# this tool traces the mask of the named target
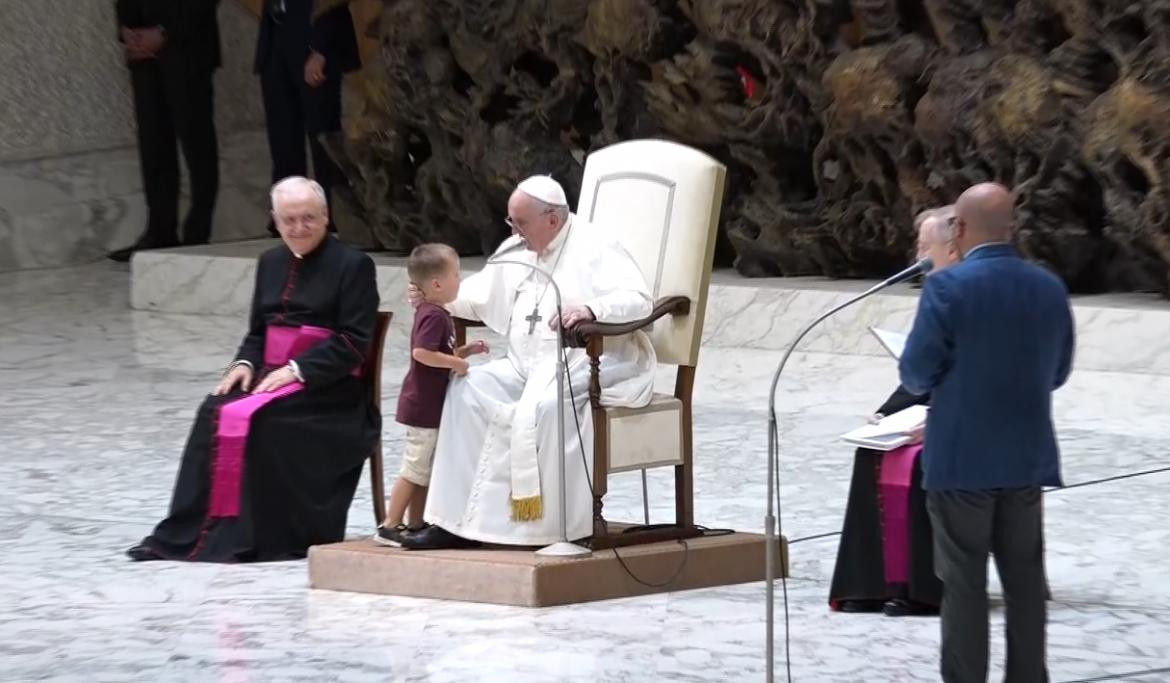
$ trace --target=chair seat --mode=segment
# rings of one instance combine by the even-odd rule
[[[610,472],[630,471],[665,466],[683,465],[683,436],[682,401],[672,395],[655,393],[648,405],[636,408],[605,407],[606,431]]]

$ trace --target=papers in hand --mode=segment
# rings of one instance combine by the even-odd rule
[[[869,331],[876,337],[879,342],[892,357],[896,359],[900,359],[906,344],[908,336],[904,334],[873,327],[868,327]]]
[[[842,435],[841,439],[857,446],[882,451],[889,451],[908,444],[913,438],[905,433],[923,426],[926,422],[927,406],[917,405],[885,417],[876,424],[866,425]]]

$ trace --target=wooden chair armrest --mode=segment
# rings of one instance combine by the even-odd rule
[[[468,328],[481,327],[485,327],[484,322],[456,317],[452,317],[455,333],[455,343],[456,347],[463,346],[466,342],[466,332]]]
[[[571,329],[566,336],[566,344],[575,347],[587,347],[591,339],[601,337],[609,337],[625,335],[648,327],[665,315],[680,316],[689,315],[691,300],[684,296],[671,296],[662,298],[658,301],[649,315],[643,319],[621,323],[605,323],[593,321],[578,324]]]

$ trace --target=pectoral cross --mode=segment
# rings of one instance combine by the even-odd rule
[[[535,329],[536,323],[542,320],[542,317],[538,315],[538,309],[536,305],[534,305],[534,309],[530,315],[523,318],[530,323],[528,334],[532,335]]]

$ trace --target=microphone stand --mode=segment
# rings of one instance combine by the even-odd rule
[[[779,452],[777,420],[775,406],[779,379],[789,359],[801,341],[818,325],[842,310],[886,288],[931,270],[932,264],[929,259],[922,259],[913,266],[882,282],[822,314],[800,332],[789,346],[772,378],[769,392],[768,413],[768,428],[767,509],[765,518],[766,610],[766,683],[774,683],[774,586],[776,571],[776,517],[774,513],[777,501],[777,474],[779,466]],[[789,667],[787,680],[791,680],[791,672]]]
[[[568,558],[582,558],[592,555],[590,550],[571,542],[567,537],[567,515],[565,433],[565,378],[567,371],[565,360],[563,325],[558,320],[557,337],[557,378],[558,406],[557,423],[559,500],[560,516],[560,540],[534,552],[537,556]],[[557,316],[561,314],[562,304],[561,291],[551,273],[535,265],[522,261],[496,257],[487,259],[486,264],[507,264],[524,266],[544,276],[555,290]]]

